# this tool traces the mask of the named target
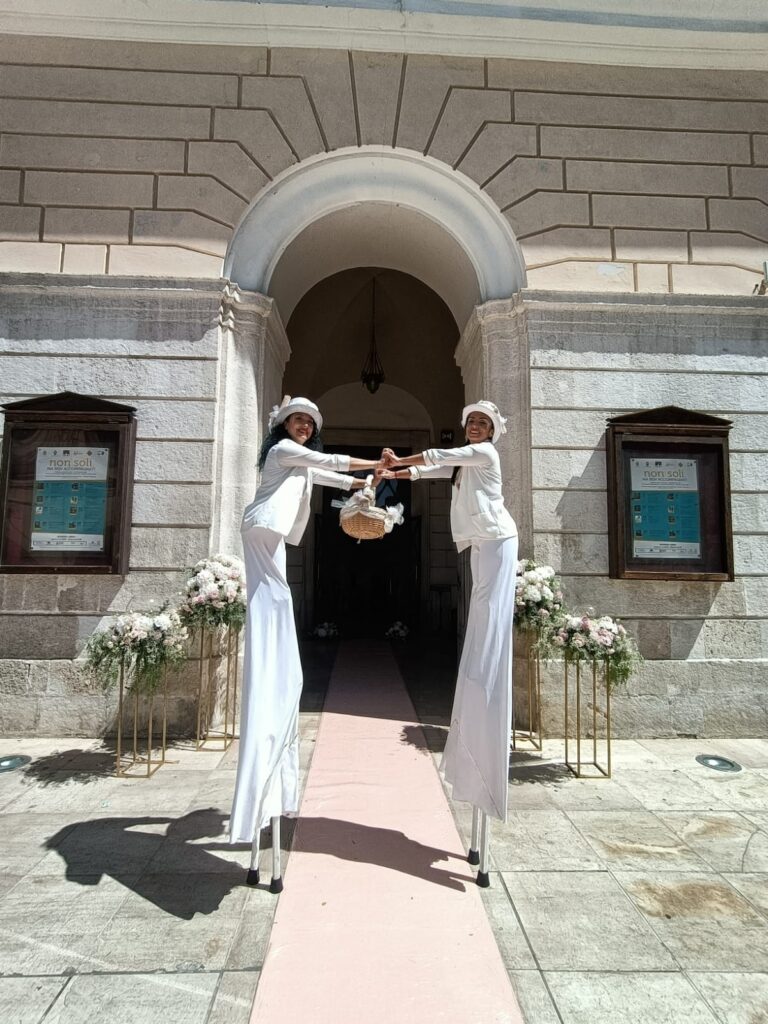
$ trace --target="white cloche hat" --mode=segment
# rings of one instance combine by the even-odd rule
[[[506,418],[502,416],[497,406],[493,403],[487,400],[480,400],[464,407],[461,420],[462,426],[465,426],[469,414],[473,412],[477,412],[489,418],[493,422],[494,431],[491,439],[494,445],[497,444],[501,436],[506,433]]]
[[[270,414],[268,425],[269,430],[282,423],[291,415],[295,413],[304,413],[310,416],[314,421],[318,432],[322,429],[323,419],[318,407],[315,403],[306,398],[286,395],[279,406],[274,406]]]

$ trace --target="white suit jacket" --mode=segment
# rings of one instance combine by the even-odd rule
[[[342,474],[349,469],[350,457],[346,455],[328,454],[310,450],[290,439],[282,439],[267,454],[260,481],[253,500],[245,509],[240,532],[257,526],[272,530],[285,537],[287,543],[297,545],[300,541],[309,518],[311,493],[313,484],[332,486],[346,490],[351,489],[354,477]]]
[[[426,467],[410,467],[411,479],[450,478],[455,467],[460,467],[460,477],[453,488],[450,514],[452,535],[460,552],[474,541],[518,536],[516,524],[504,504],[499,456],[492,442],[486,442],[448,449],[430,449],[423,452]]]

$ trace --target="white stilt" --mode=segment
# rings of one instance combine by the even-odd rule
[[[275,893],[279,893],[283,890],[283,886],[281,866],[281,836],[280,832],[281,818],[277,816],[271,818],[272,834],[272,878],[270,886],[270,892]]]
[[[259,865],[260,843],[260,829],[257,828],[252,842],[250,866],[247,877],[247,884],[255,886],[259,884]]]
[[[490,887],[489,870],[489,838],[490,824],[488,819],[488,815],[484,812],[480,812],[480,846],[479,869],[476,881],[479,887]]]
[[[477,866],[480,862],[479,851],[479,809],[475,806],[472,807],[472,826],[470,847],[468,853],[468,864]]]

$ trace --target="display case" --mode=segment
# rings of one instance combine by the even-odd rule
[[[606,438],[609,552],[609,571],[612,578],[723,581],[733,579],[733,558],[728,439],[731,423],[722,418],[669,406],[608,419]]]
[[[0,572],[57,572],[125,574],[128,567],[136,423],[134,407],[69,392],[3,405],[5,424],[0,475]]]

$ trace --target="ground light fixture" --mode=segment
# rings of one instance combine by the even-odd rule
[[[5,755],[0,758],[0,773],[10,772],[26,765],[30,763],[31,757],[24,755]]]
[[[723,772],[738,772],[742,770],[742,766],[733,760],[712,754],[700,754],[695,757],[696,762],[711,769]]]

